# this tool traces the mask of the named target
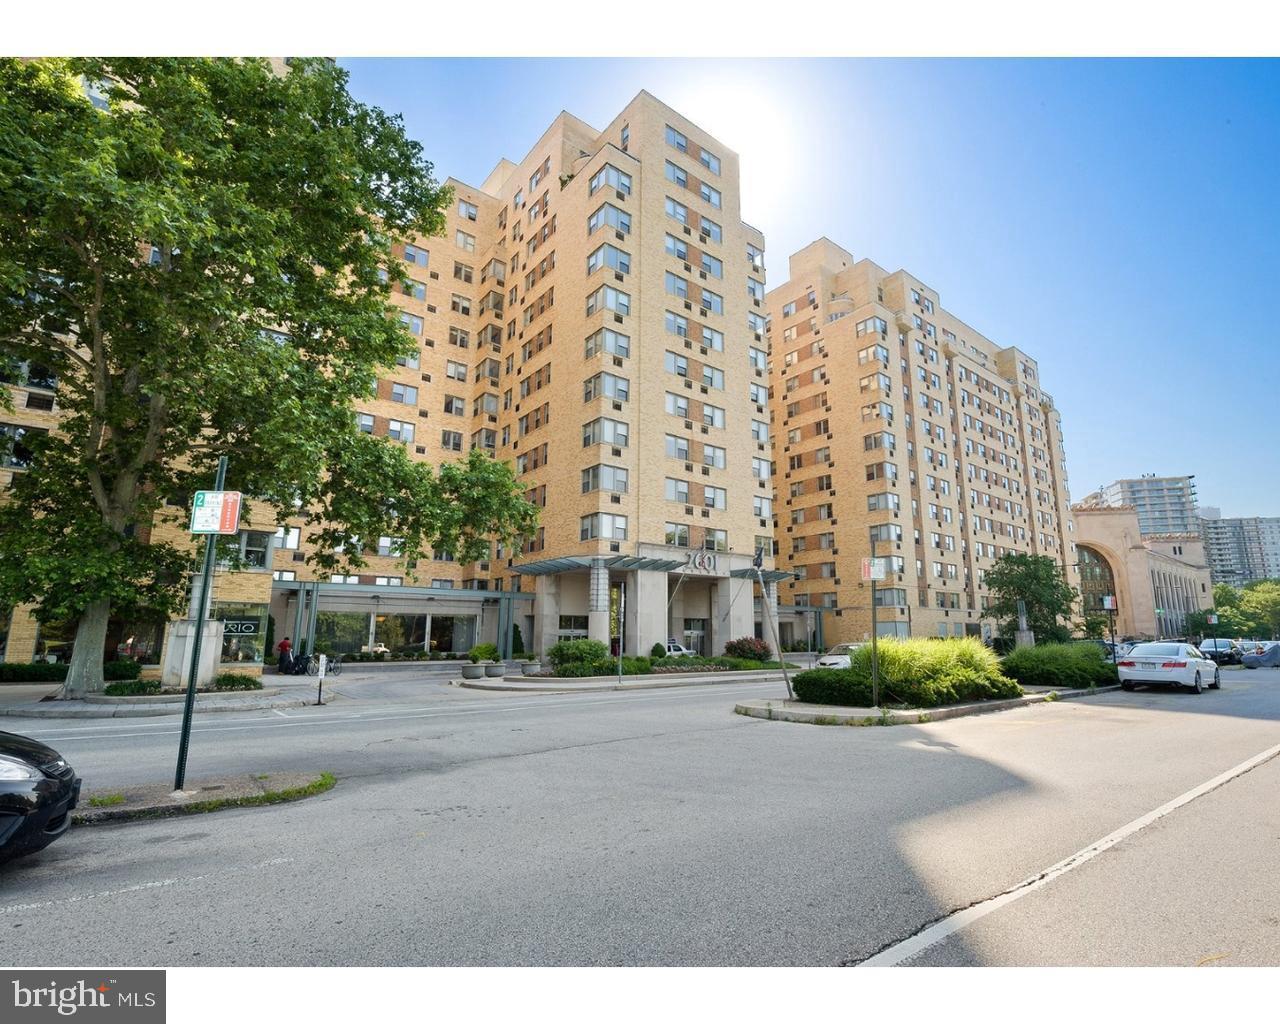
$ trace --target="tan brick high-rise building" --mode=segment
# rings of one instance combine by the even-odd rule
[[[513,464],[542,512],[542,527],[523,551],[494,550],[487,561],[462,566],[442,552],[426,563],[406,567],[393,537],[365,538],[367,568],[320,584],[317,636],[337,651],[376,647],[463,651],[479,640],[504,641],[517,625],[526,650],[543,651],[561,637],[622,638],[627,653],[644,653],[670,636],[710,654],[730,639],[759,631],[751,556],[762,546],[766,579],[771,578],[773,518],[762,234],[741,221],[738,156],[706,132],[643,91],[602,131],[562,112],[518,163],[503,159],[480,186],[449,179],[455,193],[443,237],[420,238],[393,251],[411,280],[392,297],[418,351],[387,371],[357,413],[360,429],[404,443],[412,457],[438,465],[478,446]],[[306,543],[296,525],[248,525],[240,540],[249,570],[217,574],[212,615],[237,622],[235,639],[224,639],[224,658],[260,663],[269,608],[277,638],[307,632],[311,609],[298,599],[315,575],[305,563]],[[27,413],[22,393],[6,430],[56,422],[52,391]],[[21,609],[13,618],[9,660],[25,660],[37,649],[34,625]],[[157,661],[164,631],[156,625],[146,644],[126,643],[120,651]]]
[[[998,346],[942,308],[937,292],[901,269],[891,273],[823,238],[791,256],[789,280],[769,292],[773,429],[778,480],[777,536],[779,565],[799,574],[781,593],[782,604],[824,611],[796,616],[796,624],[821,618],[825,643],[864,640],[871,630],[871,588],[861,580],[861,563],[876,539],[876,554],[891,559],[889,578],[876,586],[880,635],[960,636],[990,634],[984,574],[998,556],[1011,552],[1041,553],[1064,565],[1073,587],[1078,577],[1060,420],[1051,398],[1041,388],[1036,360],[1019,348]]]

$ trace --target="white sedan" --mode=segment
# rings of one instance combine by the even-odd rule
[[[1194,645],[1178,642],[1149,642],[1138,644],[1118,661],[1117,667],[1122,689],[1129,691],[1139,684],[1154,685],[1172,685],[1191,688],[1195,693],[1201,693],[1205,686],[1216,689],[1221,687],[1219,668],[1214,662],[1204,656]]]
[[[851,657],[854,652],[865,644],[857,643],[847,643],[836,645],[823,655],[817,659],[815,663],[816,667],[829,668],[839,668],[846,669],[851,667]]]

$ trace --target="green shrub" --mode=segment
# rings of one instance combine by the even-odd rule
[[[1004,657],[1001,667],[1005,674],[1015,679],[1022,685],[1050,686],[1068,688],[1086,688],[1092,686],[1114,684],[1117,678],[1116,670],[1100,646],[1090,643],[1069,643],[1065,644],[1049,644],[1018,648]]]
[[[64,682],[68,669],[68,664],[63,664],[39,662],[35,663],[0,663],[0,682]]]
[[[651,660],[659,660],[666,657],[666,648],[665,644],[659,642],[654,644],[651,649],[650,656]]]
[[[762,662],[770,660],[771,652],[769,646],[764,640],[751,636],[732,640],[725,644],[724,654],[730,657]]]
[[[259,678],[242,673],[228,672],[218,673],[213,682],[213,690],[220,691],[261,690],[264,686]]]
[[[618,672],[618,659],[606,656],[602,658],[585,661],[564,663],[556,666],[547,674],[558,678],[575,678],[599,676],[616,676]],[[653,671],[651,659],[641,656],[623,656],[621,670],[623,675],[646,675]]]
[[[151,679],[146,680],[138,679],[125,679],[108,683],[103,691],[106,696],[141,696],[157,694],[161,692],[161,680]]]
[[[547,657],[551,664],[558,669],[564,666],[582,663],[600,662],[609,659],[608,650],[603,642],[588,639],[561,640],[548,650]]]
[[[797,700],[808,703],[864,707],[873,706],[870,682],[857,676],[852,669],[817,668],[801,672],[791,679]]]
[[[943,640],[921,638],[904,640],[883,639],[878,644],[881,705],[899,704],[915,707],[931,707],[974,700],[1012,698],[1022,694],[1018,684],[1001,673],[1001,664],[992,651],[975,638]],[[869,644],[853,652],[849,670],[812,670],[795,676],[797,698],[814,703],[842,703],[854,706],[871,706],[871,649]],[[801,679],[807,695],[801,698]]]
[[[499,652],[497,646],[492,643],[481,643],[472,647],[469,653],[469,658],[472,663],[477,663],[481,661],[495,661],[499,660]]]
[[[142,667],[140,663],[129,659],[121,659],[104,663],[104,681],[127,680],[135,680],[140,678]]]

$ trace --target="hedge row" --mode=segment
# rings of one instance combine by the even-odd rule
[[[1048,644],[1018,648],[1005,656],[1001,665],[1003,672],[1025,686],[1051,686],[1070,689],[1117,683],[1117,671],[1100,646],[1090,643],[1072,643],[1068,644]]]
[[[1021,695],[1019,684],[1002,673],[999,660],[980,640],[969,638],[947,640],[925,638],[904,640],[882,640],[877,643],[882,705],[904,705],[910,707],[932,707],[976,700],[1013,698]],[[809,703],[872,707],[871,678],[871,646],[860,647],[852,654],[850,669],[816,669],[798,674],[793,682],[797,699]]]
[[[65,680],[69,666],[65,663],[0,663],[0,682],[60,682]],[[140,678],[142,667],[138,662],[126,659],[105,662],[104,667],[104,681],[132,680]]]

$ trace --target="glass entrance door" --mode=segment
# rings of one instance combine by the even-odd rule
[[[708,620],[701,618],[685,618],[684,623],[684,632],[683,641],[684,645],[698,655],[706,655],[706,639],[708,628]]]

